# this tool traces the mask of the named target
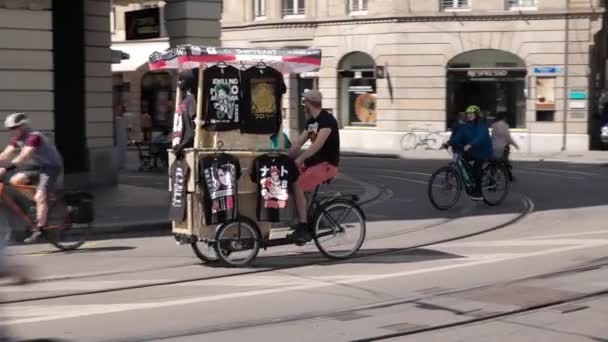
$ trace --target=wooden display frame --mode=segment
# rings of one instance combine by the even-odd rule
[[[257,221],[257,186],[250,178],[250,167],[256,157],[271,152],[288,152],[284,150],[270,148],[270,135],[243,134],[239,131],[211,132],[203,129],[204,115],[203,111],[205,107],[203,90],[204,84],[204,69],[211,64],[224,63],[254,66],[262,63],[268,67],[273,67],[283,73],[319,71],[322,51],[318,49],[249,49],[202,47],[188,45],[170,49],[162,53],[155,53],[150,56],[150,70],[169,69],[179,70],[198,68],[197,109],[196,113],[194,147],[184,150],[184,157],[190,169],[187,185],[187,209],[184,221],[172,223],[172,232],[177,235],[196,236],[201,241],[210,241],[215,239],[215,232],[218,226],[207,224],[204,218],[204,202],[200,187],[196,183],[198,172],[198,161],[207,155],[219,152],[226,152],[238,158],[241,168],[241,176],[238,183],[239,214],[245,216],[256,222],[264,238],[268,238],[272,223]],[[176,111],[178,111],[181,103],[181,92],[178,86],[176,93]],[[284,134],[278,134],[278,146],[284,146]],[[169,150],[169,166],[175,159],[175,155]],[[282,123],[278,132],[283,133]],[[283,111],[279,109],[279,115],[283,115]]]

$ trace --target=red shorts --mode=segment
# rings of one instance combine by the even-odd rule
[[[325,181],[330,179],[336,177],[338,173],[338,168],[330,163],[324,162],[307,168],[305,167],[300,168],[300,175],[296,183],[306,192],[313,191],[316,186],[321,184]]]

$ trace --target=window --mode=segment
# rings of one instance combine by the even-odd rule
[[[305,0],[283,0],[283,15],[286,16],[303,16],[305,13]]]
[[[348,9],[350,13],[364,12],[367,12],[368,8],[368,1],[366,0],[350,0],[348,1],[349,7]]]
[[[471,7],[471,0],[441,0],[441,6],[443,10],[469,10]]]
[[[510,9],[517,9],[534,8],[534,10],[537,6],[537,0],[507,0],[507,7]]]
[[[266,0],[253,0],[254,2],[254,14],[255,18],[262,18],[266,17]]]

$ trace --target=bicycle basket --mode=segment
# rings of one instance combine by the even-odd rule
[[[81,223],[79,224],[91,223],[94,219],[94,199],[92,194],[80,191],[72,191],[64,193],[64,200],[68,208],[70,218],[73,223]]]

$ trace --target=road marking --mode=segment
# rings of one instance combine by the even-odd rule
[[[545,168],[522,167],[519,167],[515,169],[518,169],[540,171],[552,171],[560,173],[566,173],[579,175],[588,176],[598,176],[598,174],[594,173],[579,171],[574,171],[557,169]]]
[[[533,236],[527,237],[524,239],[540,239],[551,238],[572,237],[578,236],[593,235],[599,235],[608,234],[608,230],[599,230],[597,231],[591,231],[583,232],[571,233],[555,234],[549,235]]]
[[[562,178],[574,180],[583,180],[586,178],[580,177],[573,177],[561,175],[553,173],[549,173],[534,171],[529,171],[517,169],[516,172],[523,173],[539,175]]]
[[[358,169],[373,170],[379,172],[386,172],[399,173],[406,174],[419,175],[429,177],[432,175],[429,173],[417,172],[411,171],[395,170],[391,169],[387,169],[369,168],[356,168]]]
[[[95,305],[80,305],[62,306],[60,310],[56,307],[46,305],[42,306],[9,306],[4,308],[10,318],[3,323],[7,325],[26,324],[57,320],[77,318],[88,316],[116,313],[138,310],[156,309],[177,306],[189,305],[226,300],[245,298],[316,289],[341,285],[348,285],[366,282],[399,278],[429,273],[455,270],[468,267],[472,267],[547,255],[603,246],[608,246],[608,240],[601,240],[597,239],[580,245],[556,248],[533,252],[494,258],[478,258],[470,262],[459,264],[452,264],[423,269],[403,271],[399,272],[358,276],[351,279],[341,280],[329,283],[318,279],[309,279],[307,284],[290,286],[282,286],[274,288],[238,292],[216,295],[212,295],[157,302],[125,304]],[[28,315],[24,317],[21,313],[25,310]],[[35,315],[44,317],[30,317]]]
[[[428,185],[428,182],[426,181],[421,181],[407,178],[403,177],[397,177],[385,175],[377,175],[378,177],[383,178],[397,180],[405,181],[424,185]]]

